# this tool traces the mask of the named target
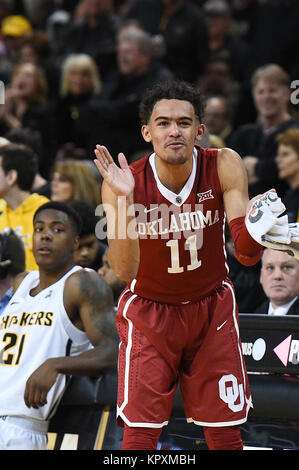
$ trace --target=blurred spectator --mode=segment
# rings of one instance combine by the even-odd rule
[[[135,0],[125,15],[125,19],[134,19],[138,20],[144,29],[154,36],[161,34],[164,40],[166,52],[163,61],[174,74],[176,78],[195,83],[198,78],[204,71],[209,55],[209,43],[207,23],[205,18],[200,9],[187,0]]]
[[[252,26],[258,7],[258,2],[255,0],[232,0],[230,3],[232,12],[233,26],[233,30],[235,35],[241,38],[249,44],[251,39],[252,30]]]
[[[62,65],[60,84],[60,95],[53,106],[53,112],[55,117],[56,139],[58,148],[63,150],[63,146],[69,147],[72,146],[72,152],[77,154],[78,158],[88,158],[87,150],[89,139],[89,123],[86,123],[81,127],[80,113],[83,108],[88,110],[91,99],[95,98],[100,92],[102,85],[98,68],[96,64],[92,58],[85,54],[72,54],[65,59]]]
[[[2,51],[2,55],[0,63],[0,79],[6,83],[10,81],[12,70],[18,62],[20,58],[20,52],[24,39],[24,35],[30,31],[32,31],[32,25],[23,15],[9,15],[2,20],[1,25],[1,34],[3,39],[4,51]]]
[[[22,44],[20,48],[20,53],[19,60],[25,62],[31,62],[36,64],[40,66],[45,69],[46,68],[47,60],[50,56],[51,52],[51,45],[46,35],[43,31],[31,31],[31,32],[24,34]]]
[[[275,63],[279,65],[292,76],[294,68],[298,62],[297,58],[299,46],[298,24],[299,22],[299,5],[297,0],[260,0],[255,2],[251,24],[251,29],[249,39],[251,51],[249,65],[251,72],[264,65],[270,63]]]
[[[268,64],[256,70],[252,77],[252,88],[254,101],[258,114],[257,122],[244,125],[237,128],[232,137],[231,147],[239,153],[242,157],[248,173],[249,189],[249,196],[251,197],[274,187],[280,195],[283,195],[286,189],[286,185],[278,177],[277,167],[275,163],[275,157],[277,153],[277,143],[276,139],[277,135],[290,128],[299,127],[299,121],[291,116],[288,110],[290,95],[290,83],[288,74],[279,66],[275,64]]]
[[[44,31],[32,31],[24,35],[24,39],[21,47],[20,48],[20,58],[19,58],[21,62],[30,62],[34,63],[43,70],[46,78],[48,90],[48,96],[51,97],[56,96],[58,86],[58,81],[49,61],[51,54],[52,47],[50,42],[47,36]]]
[[[159,65],[156,61],[152,62],[153,51],[152,38],[147,32],[138,29],[134,31],[122,34],[118,40],[118,70],[113,73],[103,86],[101,95],[98,100],[94,100],[93,106],[89,108],[87,113],[81,113],[81,126],[86,125],[86,132],[90,132],[89,154],[93,156],[93,150],[97,142],[107,146],[116,159],[119,152],[123,152],[130,162],[135,153],[150,147],[145,143],[140,131],[139,104],[146,89],[155,83],[164,80],[173,78],[173,74],[163,65]]]
[[[103,255],[106,250],[107,246],[103,241],[97,238],[95,232],[96,225],[100,219],[95,214],[95,210],[93,206],[84,201],[78,200],[74,200],[68,204],[80,215],[82,222],[82,227],[79,238],[79,245],[74,254],[74,259],[76,264],[85,268],[90,268],[97,271],[103,265]]]
[[[241,37],[235,37],[232,31],[232,17],[231,8],[226,0],[209,0],[204,3],[202,8],[208,23],[210,52],[215,53],[225,52],[229,60],[233,78],[239,82],[243,82],[247,75],[247,67],[249,51],[249,47],[247,43],[243,41]]]
[[[116,67],[116,33],[119,26],[119,18],[113,13],[113,0],[84,0],[82,18],[77,20],[73,19],[67,24],[58,44],[54,46],[52,58],[53,65],[59,70],[62,63],[69,54],[76,53],[84,53],[89,55],[94,59],[100,70],[103,79]]]
[[[122,23],[117,33],[117,43],[120,43],[122,41],[122,37],[128,35],[128,33],[133,33],[141,31],[145,32],[149,34],[141,25],[139,21],[134,19],[125,19]],[[151,44],[152,54],[152,63],[156,59],[160,60],[164,56],[165,52],[165,45],[163,37],[160,35],[151,36],[152,46]],[[160,61],[160,65],[163,66],[163,62]],[[169,70],[166,65],[164,69]]]
[[[0,24],[4,18],[13,14],[14,10],[14,2],[11,0],[0,0]]]
[[[47,98],[47,84],[44,76],[40,70],[36,65],[30,62],[18,64],[14,70],[11,82],[6,89],[5,104],[3,119],[9,128],[21,128],[24,120],[25,120],[24,115],[32,103],[37,104],[45,103]]]
[[[76,161],[64,161],[62,162],[57,162],[53,168],[51,182],[51,200],[62,202],[69,202],[73,200],[82,200],[87,202],[95,208],[101,202],[100,193],[100,187],[97,183],[93,173],[89,167],[82,162]]]
[[[17,236],[13,230],[9,229],[4,229],[0,234],[0,316],[13,295],[13,284],[16,276],[25,270],[25,255],[24,246],[21,239]]]
[[[211,135],[216,136],[221,139],[222,143],[222,147],[230,147],[230,138],[233,130],[232,123],[232,111],[229,102],[225,96],[217,95],[209,97],[206,101],[206,105],[204,117],[204,122],[207,127],[211,139]]]
[[[37,162],[34,154],[31,149],[22,145],[13,143],[0,147],[0,197],[7,201],[0,218],[0,231],[11,227],[21,238],[24,244],[26,256],[26,270],[35,270],[37,267],[32,250],[33,220],[33,216],[38,207],[49,201],[46,197],[35,193],[31,194],[31,189],[37,170]]]
[[[39,131],[41,135],[43,148],[43,157],[40,163],[40,171],[43,177],[47,177],[49,169],[54,159],[53,150],[54,146],[53,139],[53,122],[49,112],[49,107],[47,99],[47,84],[45,76],[43,72],[36,64],[29,62],[24,62],[17,65],[14,70],[10,84],[6,87],[5,94],[5,103],[2,116],[0,123],[0,131],[3,135],[11,129],[18,129],[22,127],[26,127]]]
[[[197,85],[202,94],[207,98],[216,95],[220,95],[225,96],[229,103],[233,115],[234,116],[239,105],[240,97],[240,85],[233,77],[231,66],[226,53],[220,53],[218,54],[212,54],[210,59],[206,65],[206,69],[204,73],[197,82]]]
[[[23,13],[31,22],[34,26],[35,29],[39,29],[44,30],[48,17],[56,11],[66,11],[68,4],[72,4],[71,5],[73,9],[78,0],[16,0],[18,4],[23,4]]]
[[[142,29],[131,25],[120,29],[118,33],[117,48],[117,61],[120,72],[129,78],[133,76],[141,76],[149,71],[152,73],[157,73],[157,78],[162,80],[165,79],[173,78],[173,74],[167,67],[162,64],[156,64],[154,60],[156,56],[155,53],[155,45],[152,36]]]
[[[46,18],[44,30],[54,50],[56,50],[57,46],[60,42],[65,30],[65,27],[71,22],[72,16],[70,12],[60,9],[57,7],[58,9],[54,11]]]
[[[258,307],[254,313],[259,313],[273,315],[299,315],[299,261],[286,253],[279,251],[270,249],[266,249],[263,254],[260,281],[265,293],[267,297],[266,301]]]
[[[278,168],[278,174],[279,178],[287,182],[289,188],[284,196],[283,201],[286,207],[286,212],[288,215],[289,222],[299,222],[299,129],[289,129],[289,130],[279,135],[277,139],[278,143],[278,152],[275,160]]]
[[[32,194],[34,192],[45,196],[50,199],[51,195],[51,191],[50,184],[45,178],[43,178],[39,172],[39,168],[42,152],[42,145],[40,133],[36,130],[34,130],[27,128],[21,128],[19,129],[13,129],[8,132],[5,136],[9,142],[18,144],[22,144],[28,147],[33,151],[36,158],[38,167],[37,172],[35,176],[31,190]]]
[[[114,297],[114,301],[115,309],[117,308],[118,301],[121,294],[125,288],[126,286],[126,282],[119,279],[116,276],[108,261],[107,251],[103,255],[102,260],[103,264],[101,268],[99,270],[98,268],[98,273],[106,282],[112,289]]]

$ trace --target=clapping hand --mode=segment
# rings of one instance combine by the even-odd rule
[[[98,169],[104,180],[115,194],[118,196],[129,196],[133,192],[134,188],[134,178],[127,161],[125,156],[122,152],[118,155],[118,159],[120,167],[117,166],[112,157],[110,153],[105,146],[100,145],[96,145],[95,151],[96,158],[94,161]]]

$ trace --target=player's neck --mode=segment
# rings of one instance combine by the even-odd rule
[[[178,194],[182,189],[187,181],[192,171],[193,160],[187,161],[185,163],[176,165],[170,164],[156,157],[156,167],[157,175],[161,183],[168,189],[174,193]]]
[[[73,261],[63,266],[65,267],[57,269],[45,268],[41,268],[41,266],[39,270],[40,276],[40,281],[37,287],[31,291],[31,295],[33,295],[33,296],[37,294],[41,291],[49,287],[57,282],[74,266],[74,262]]]

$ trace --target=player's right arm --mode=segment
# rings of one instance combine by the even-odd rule
[[[107,220],[108,257],[108,261],[110,265],[119,279],[129,282],[135,278],[138,270],[139,262],[139,243],[136,228],[136,222],[134,212],[134,178],[124,155],[119,153],[119,157],[120,169],[115,163],[106,147],[97,145],[95,152],[96,158],[95,163],[103,178],[102,189],[102,201]]]

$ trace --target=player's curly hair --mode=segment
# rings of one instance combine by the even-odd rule
[[[80,216],[76,210],[69,205],[69,204],[58,201],[50,201],[46,203],[45,203],[38,208],[35,213],[33,217],[33,223],[34,223],[37,216],[42,211],[50,209],[59,211],[63,212],[67,215],[74,230],[74,232],[76,236],[80,234],[81,233],[82,225],[82,221]]]
[[[86,201],[82,200],[73,200],[67,203],[67,204],[73,208],[80,216],[82,222],[81,226],[80,237],[84,237],[90,235],[95,235],[95,228],[97,223],[99,219],[95,214],[95,209],[91,204]]]
[[[157,102],[163,99],[176,99],[190,102],[193,106],[196,114],[200,122],[202,121],[205,106],[200,92],[197,88],[186,82],[178,80],[168,80],[168,81],[156,83],[155,85],[147,90],[140,104],[139,110],[139,114],[142,124],[148,124],[154,107]]]

